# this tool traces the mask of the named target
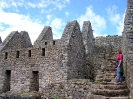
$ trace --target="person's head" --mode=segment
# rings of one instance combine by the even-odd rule
[[[122,51],[121,50],[117,50],[118,55],[119,54],[122,54]]]

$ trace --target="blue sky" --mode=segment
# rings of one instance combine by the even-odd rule
[[[90,21],[95,34],[93,34],[96,38],[96,36],[117,35],[121,35],[123,30],[124,20],[127,3],[127,0],[0,0],[0,35],[3,41],[12,31],[24,31],[24,30],[28,32],[32,42],[33,43],[37,38],[45,26],[51,26],[52,28],[54,39],[59,39],[61,36],[67,23],[67,22],[71,21],[76,20],[79,22],[81,29],[82,30],[83,21]]]

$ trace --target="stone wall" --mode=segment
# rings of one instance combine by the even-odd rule
[[[37,39],[34,43],[34,47],[40,47],[46,45],[51,45],[47,42],[53,41],[53,39],[52,28],[49,26],[48,26],[44,27],[44,28]],[[52,45],[53,45],[53,44],[52,43]]]
[[[81,97],[83,99],[90,97],[90,92],[91,84],[90,80],[94,81],[96,76],[101,68],[105,62],[105,59],[107,59],[112,51],[114,52],[118,49],[124,49],[123,51],[125,56],[124,60],[124,64],[129,64],[125,66],[127,67],[131,63],[132,47],[131,48],[132,40],[132,32],[124,32],[129,29],[126,22],[126,16],[125,21],[125,25],[123,35],[123,40],[121,36],[116,36],[96,37],[94,40],[93,36],[91,24],[88,20],[84,22],[82,32],[80,31],[80,27],[77,21],[68,22],[65,28],[61,39],[53,40],[52,28],[48,26],[43,29],[41,33],[37,39],[32,46],[28,33],[25,31],[20,32],[15,31],[10,34],[0,45],[0,79],[0,92],[8,92],[6,91],[15,92],[27,92],[36,91],[42,94],[43,97],[46,98],[50,97],[52,98],[59,95],[61,98],[72,99],[77,99],[77,97]],[[127,81],[131,82],[131,72],[126,74],[128,78]],[[126,47],[127,41],[130,42],[130,47]],[[132,68],[128,68],[124,71],[128,71]],[[83,79],[79,80],[73,81],[73,79]],[[129,83],[130,88],[133,85]],[[127,54],[127,49],[130,54]],[[130,60],[126,61],[128,57]],[[83,78],[87,78],[86,80]]]
[[[65,82],[57,83],[52,83],[47,86],[45,91],[42,96],[43,96],[43,99],[47,98],[51,99],[49,98],[53,99],[58,97],[60,99],[94,99],[92,98],[91,97],[91,92],[90,94],[91,88],[91,84],[93,84],[86,79],[75,79],[73,80],[68,80],[68,81],[64,83]]]
[[[22,31],[20,32],[21,38],[21,48],[25,48],[32,47],[32,45],[28,32],[24,31]]]
[[[63,34],[61,38],[61,43],[62,53],[62,57],[64,57],[64,59],[62,63],[63,63],[63,67],[67,67],[67,72],[68,76],[67,74],[68,79],[77,78],[85,78],[85,63],[84,65],[85,61],[85,48],[83,42],[83,40],[79,25],[77,22],[78,21],[72,21],[67,24]]]
[[[14,31],[12,32],[11,32],[7,38],[0,44],[0,51],[7,50],[14,50],[24,48],[32,47],[31,41],[27,32],[23,31],[22,31],[19,33],[18,31]]]
[[[130,90],[130,98],[132,99],[133,97],[133,82],[132,84],[133,80],[133,76],[132,78],[133,72],[133,67],[132,69],[133,65],[133,2],[132,0],[128,0],[126,12],[125,17],[124,24],[123,35],[122,33],[123,37],[123,45],[124,61],[125,71],[126,79],[128,86]]]
[[[16,31],[12,32],[11,33],[1,44],[0,46],[1,50],[0,57],[0,67],[2,71],[0,73],[1,80],[0,81],[0,92],[5,92],[9,91],[13,92],[15,91],[20,92],[41,91],[43,92],[48,85],[54,82],[55,83],[65,82],[69,79],[81,78],[85,78],[86,68],[84,62],[85,64],[85,48],[83,42],[82,34],[80,30],[79,25],[77,21],[73,21],[68,23],[65,29],[61,39],[57,40],[55,40],[54,41],[51,27],[45,27],[35,42],[33,46],[32,47],[28,33],[24,31],[20,32],[20,33]]]
[[[2,40],[0,36],[0,45],[2,42]]]
[[[110,56],[112,52],[115,53],[119,48],[121,51],[122,47],[122,36],[120,36],[114,35],[116,36],[110,36],[102,37],[102,36],[100,37],[96,37],[95,40],[95,44],[93,54],[93,61],[92,65],[93,64],[92,66],[95,68],[93,68],[94,72],[93,77],[94,79],[95,77],[98,73],[98,71],[100,71],[103,66],[104,63],[106,62],[105,59],[110,58],[111,58]],[[114,59],[117,57],[113,57]]]
[[[121,49],[122,43],[122,36],[115,35],[113,36],[100,37],[96,37],[95,40],[95,46],[98,47],[102,47],[106,48],[106,49],[111,51],[115,51],[119,49]]]
[[[30,92],[21,92],[23,93],[17,92],[9,92],[1,94],[0,97],[2,99],[93,99],[91,93],[90,94],[91,88],[92,83],[85,79],[75,79],[73,80],[69,80],[66,82],[54,83],[54,82],[49,84],[46,86],[44,91],[42,92],[43,91],[37,92],[36,91]]]
[[[10,91],[30,91],[31,82],[34,82],[31,80],[35,80],[33,76],[32,76],[34,72],[38,72],[39,78],[39,88],[40,88],[43,90],[44,87],[48,85],[47,84],[54,82],[61,82],[67,79],[66,77],[66,73],[61,69],[64,67],[58,67],[60,66],[58,60],[59,55],[60,51],[56,46],[54,46],[50,48],[45,47],[45,53],[46,54],[42,55],[42,48],[35,48],[21,49],[23,50],[18,49],[17,51],[19,51],[19,58],[16,58],[16,50],[8,51],[8,56],[6,60],[5,57],[5,52],[1,53],[0,56],[1,56],[0,65],[2,69],[1,75],[3,79],[0,83],[3,84],[3,91],[4,89],[4,82],[7,76],[5,74],[6,71],[11,71],[11,77],[10,81],[11,85],[10,87]],[[29,49],[31,52],[31,57],[29,57]]]
[[[106,60],[108,56],[109,58],[109,54],[113,52],[116,52],[119,48],[121,51],[122,47],[122,36],[114,35],[116,36],[112,36],[100,37],[96,37],[95,40],[95,47],[93,55],[94,55],[94,61],[97,69],[101,69],[100,68],[104,62],[105,58]]]
[[[94,40],[92,27],[90,22],[89,21],[85,21],[83,24],[82,31],[83,41],[85,46],[86,54],[87,56],[88,54],[91,55],[93,54],[94,46]]]

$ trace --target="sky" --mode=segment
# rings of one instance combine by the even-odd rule
[[[49,26],[52,27],[53,37],[55,39],[60,39],[66,26],[68,22],[75,20],[77,20],[80,26],[81,32],[82,30],[83,21],[90,21],[92,26],[93,32],[94,37],[112,35],[110,36],[117,35],[122,35],[123,30],[125,13],[127,5],[127,0],[0,0],[0,35],[2,39],[2,41],[13,31],[27,31],[33,44],[45,26]]]

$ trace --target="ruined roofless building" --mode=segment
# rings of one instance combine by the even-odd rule
[[[133,13],[133,0],[127,0],[128,4],[127,3],[127,8],[125,16],[124,25],[122,36],[113,35],[115,36],[98,37],[94,38],[91,23],[92,22],[86,21],[83,23],[82,32],[81,31],[79,25],[77,21],[68,22],[65,28],[61,38],[57,40],[53,39],[52,28],[49,26],[44,27],[41,33],[36,40],[32,46],[28,33],[25,31],[20,32],[16,31],[11,32],[7,38],[2,42],[0,38],[0,93],[6,92],[7,94],[0,95],[0,98],[5,99],[5,98],[12,99],[15,97],[16,99],[26,99],[23,97],[19,98],[19,95],[14,95],[17,91],[17,93],[24,93],[33,92],[37,92],[43,96],[41,99],[52,99],[59,95],[62,99],[101,99],[105,98],[116,99],[133,99],[133,76],[132,78],[133,72],[132,66],[133,64]],[[114,73],[113,76],[115,75],[115,69],[113,62],[115,60],[116,50],[121,49],[124,55],[124,61],[123,59],[124,66],[124,76],[126,77],[125,86],[123,87],[115,85],[119,87],[112,87],[112,82],[116,78],[110,79],[110,74],[107,77],[106,73],[110,69],[108,65],[112,65],[111,70],[114,70],[109,72]],[[99,84],[101,80],[99,73],[105,74],[105,76],[102,75],[103,79],[102,80],[104,84],[111,83],[111,86],[107,85],[107,90],[103,90]],[[8,92],[13,92],[13,96],[8,94]],[[129,93],[126,89],[130,90]],[[93,93],[93,98],[91,96]],[[93,80],[93,82],[89,81]],[[128,88],[126,86],[127,83]]]
[[[22,31],[19,33],[18,31],[14,31],[10,33],[8,37],[0,44],[0,76],[0,92],[14,91],[23,92],[35,91],[44,90],[47,85],[51,83],[65,82],[69,79],[80,78],[85,78],[86,73],[85,60],[85,52],[89,53],[89,48],[90,46],[91,48],[91,52],[93,48],[92,43],[89,47],[88,45],[86,41],[89,36],[92,37],[90,40],[94,40],[92,32],[88,32],[93,30],[92,29],[90,25],[91,25],[89,21],[84,22],[83,29],[83,34],[80,30],[80,29],[79,25],[77,21],[71,21],[73,22],[68,22],[68,23],[65,28],[62,36],[61,39],[55,40],[53,39],[52,28],[49,26],[44,27],[44,28],[39,36],[32,46],[31,41],[27,32],[26,31]]]

